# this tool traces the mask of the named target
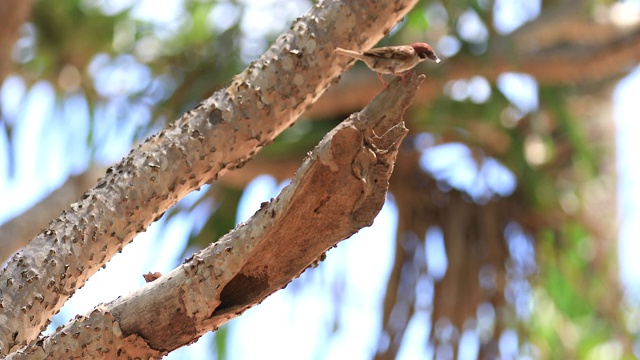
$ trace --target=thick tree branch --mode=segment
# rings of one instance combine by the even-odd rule
[[[359,113],[354,114],[329,133],[305,160],[292,181],[277,198],[262,204],[261,209],[247,222],[242,224],[168,274],[148,284],[140,290],[97,308],[86,317],[81,317],[25,349],[11,355],[8,359],[53,357],[106,358],[105,354],[129,354],[140,351],[144,338],[148,347],[142,357],[157,357],[193,341],[208,331],[214,330],[286,285],[310,266],[322,260],[325,252],[363,227],[371,225],[382,207],[399,145],[407,132],[402,119],[404,111],[412,100],[418,85],[425,77],[411,74],[404,84],[398,79]]]
[[[289,31],[280,36],[270,49],[234,79],[230,86],[217,92],[156,135],[149,138],[120,162],[108,170],[105,177],[59,218],[52,221],[49,227],[12,258],[0,275],[0,356],[34,339],[73,292],[128,243],[181,198],[228,171],[240,167],[262,147],[271,142],[275,136],[290,126],[301,113],[320,96],[344,69],[349,60],[336,60],[332,50],[337,46],[358,49],[371,47],[412,8],[416,0],[397,0],[381,2],[322,2],[296,21]]]

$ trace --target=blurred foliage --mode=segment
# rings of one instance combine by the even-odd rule
[[[515,328],[522,337],[519,344],[522,354],[531,354],[544,358],[588,358],[613,342],[619,341],[628,355],[630,347],[625,328],[620,319],[620,303],[611,300],[621,291],[610,281],[615,274],[615,256],[601,252],[600,242],[611,240],[614,234],[601,235],[579,214],[583,206],[581,188],[601,174],[602,163],[609,155],[593,144],[586,130],[584,119],[573,113],[567,103],[569,99],[587,92],[576,85],[544,85],[537,88],[538,106],[524,110],[519,108],[502,88],[485,78],[479,78],[488,85],[488,97],[473,98],[474,89],[453,79],[436,98],[413,109],[410,125],[413,136],[428,134],[433,141],[420,151],[449,143],[460,143],[467,147],[478,167],[489,158],[495,159],[511,171],[517,180],[517,187],[510,199],[527,209],[521,225],[534,238],[538,274],[525,279],[534,289],[528,301],[531,313],[527,316],[511,316],[515,321],[504,320],[503,328]],[[100,122],[117,120],[123,129],[130,120],[128,106],[142,106],[149,111],[131,133],[126,133],[132,144],[172,120],[227,83],[297,15],[291,6],[310,7],[307,1],[273,2],[274,19],[269,27],[248,16],[250,8],[258,5],[249,1],[215,1],[185,0],[179,12],[166,22],[142,16],[136,4],[114,9],[105,1],[74,0],[65,2],[37,1],[31,24],[35,28],[33,55],[20,61],[17,74],[30,86],[39,80],[46,80],[56,87],[60,103],[71,93],[83,93],[91,112],[92,129]],[[434,44],[446,36],[454,50],[446,55],[450,59],[468,58],[479,64],[488,64],[492,45],[508,36],[497,34],[492,24],[496,15],[494,2],[487,0],[457,0],[445,2],[421,1],[403,22],[380,45],[398,44],[423,39]],[[235,226],[235,216],[242,192],[232,187],[216,184],[200,194],[190,206],[178,206],[167,213],[167,222],[175,214],[185,212],[197,217],[188,246],[205,247]],[[301,120],[263,151],[265,159],[285,161],[302,158],[342,118]],[[148,79],[131,84],[116,78],[127,74],[113,70],[127,60],[148,71]],[[217,332],[214,343],[218,358],[225,358],[228,332],[226,327]],[[522,0],[511,3],[516,14],[530,20],[536,18]],[[65,85],[69,67],[76,68],[81,76],[77,87]],[[588,13],[613,1],[584,1],[582,11]],[[111,106],[124,108],[122,116],[99,115],[98,109]],[[541,5],[541,18],[563,2],[545,0]],[[509,58],[517,56],[513,44],[507,43],[502,54]],[[453,86],[467,86],[467,96],[455,97]],[[562,203],[568,193],[578,200],[573,209]],[[447,78],[447,69],[433,69],[432,78]],[[541,159],[532,159],[532,143],[545,155]],[[445,181],[438,184],[445,194],[453,187]],[[97,137],[92,130],[87,141],[93,143]],[[490,200],[494,202],[508,201],[496,195]],[[11,135],[11,124],[5,122],[7,134]],[[452,186],[463,193],[470,189]],[[516,261],[512,255],[505,263]],[[415,172],[425,172],[417,166]]]
[[[212,352],[216,353],[216,359],[226,359],[229,352],[227,346],[227,342],[229,331],[229,326],[225,325],[218,329],[214,334],[215,347]]]
[[[34,8],[32,20],[37,27],[37,56],[31,61],[25,63],[26,68],[35,71],[38,79],[50,79],[55,85],[58,73],[66,65],[72,65],[81,68],[85,67],[98,52],[105,52],[114,53],[111,46],[113,39],[116,24],[126,19],[127,14],[123,13],[113,16],[106,15],[96,9],[86,8],[81,0],[73,0],[60,3],[41,1]]]

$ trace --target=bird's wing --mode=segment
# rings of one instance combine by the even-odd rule
[[[387,47],[375,48],[364,52],[363,54],[368,56],[380,58],[388,59],[393,57],[394,59],[401,60],[412,58],[415,56],[415,52],[413,48],[409,46],[395,46],[391,47]],[[394,51],[389,51],[392,47]]]

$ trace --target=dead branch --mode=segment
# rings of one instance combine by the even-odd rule
[[[400,143],[408,131],[404,126],[403,113],[413,99],[418,85],[425,77],[411,74],[404,84],[398,79],[379,95],[361,113],[354,114],[329,133],[303,162],[292,181],[277,198],[263,204],[253,217],[202,251],[186,260],[184,264],[133,293],[98,307],[85,317],[80,317],[25,349],[9,355],[8,359],[43,359],[49,357],[107,358],[107,354],[136,354],[143,357],[159,357],[198,338],[241,314],[300,275],[306,268],[323,260],[325,252],[363,227],[371,225],[384,202],[389,180]]]

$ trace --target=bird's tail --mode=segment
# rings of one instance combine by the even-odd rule
[[[362,54],[358,52],[341,48],[340,47],[336,47],[334,51],[335,52],[341,55],[343,55],[351,57],[356,59],[360,59],[362,58]]]

